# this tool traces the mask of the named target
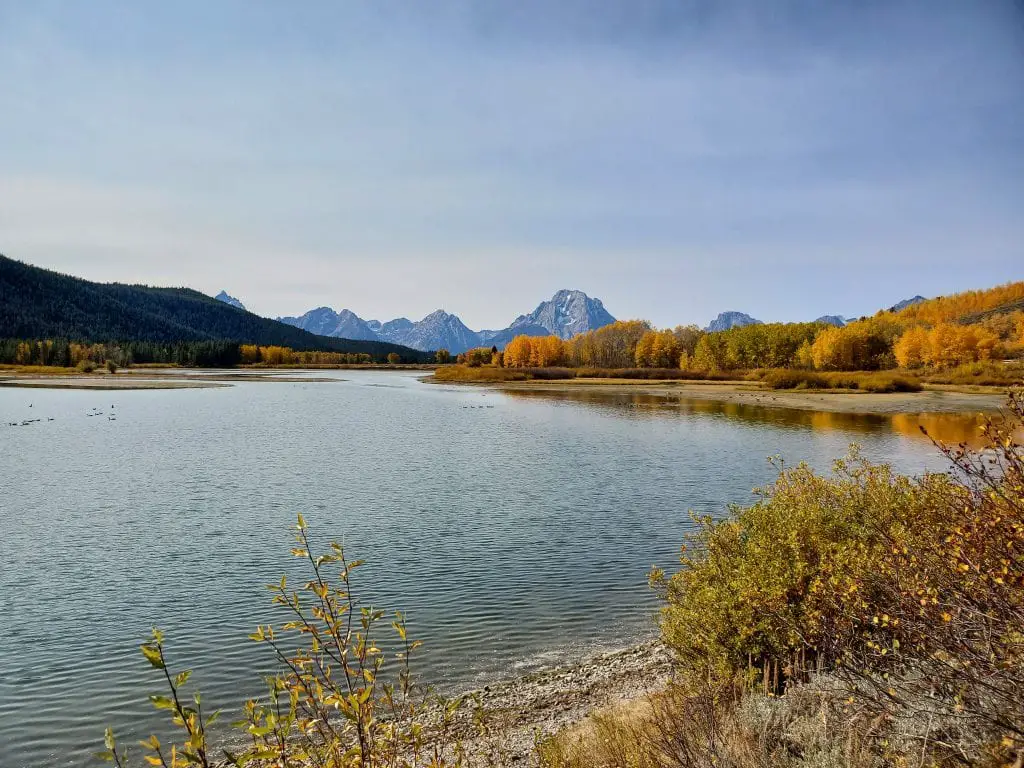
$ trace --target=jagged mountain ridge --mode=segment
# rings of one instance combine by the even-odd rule
[[[605,308],[600,299],[591,298],[580,290],[559,290],[550,300],[541,303],[532,313],[518,317],[505,331],[509,331],[521,328],[539,327],[566,340],[580,333],[614,323],[615,319]]]
[[[329,307],[324,306],[309,311],[298,317],[280,317],[279,321],[320,335],[361,340],[384,340],[369,327],[367,323],[352,312],[346,309],[336,312]]]
[[[445,348],[455,355],[477,346],[496,346],[501,349],[516,335],[544,336],[553,334],[565,338],[612,323],[616,320],[604,307],[603,303],[577,290],[559,290],[549,300],[540,303],[532,313],[518,316],[506,329],[475,331],[464,324],[458,316],[439,309],[416,323],[404,317],[388,321],[364,320],[348,310],[336,312],[328,307],[322,307],[299,316],[277,318],[282,322],[321,334],[341,337],[345,333],[357,334],[345,338],[374,339],[399,344],[423,351]]]
[[[225,290],[221,290],[214,298],[217,300],[241,310],[247,310],[243,303],[237,298],[228,294]]]

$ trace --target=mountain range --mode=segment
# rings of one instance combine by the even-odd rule
[[[440,309],[415,322],[404,317],[386,321],[364,320],[346,308],[338,312],[328,307],[321,307],[296,317],[279,317],[280,322],[322,335],[344,338],[385,341],[424,351],[445,348],[454,355],[478,346],[497,346],[500,350],[516,335],[544,336],[556,335],[563,339],[613,323],[615,319],[604,307],[602,302],[577,290],[559,290],[550,300],[541,302],[533,312],[519,316],[505,329],[475,331],[466,326],[458,316]]]
[[[517,335],[543,336],[556,335],[564,339],[611,324],[616,320],[605,308],[601,300],[589,297],[581,291],[564,289],[555,293],[551,299],[540,303],[533,312],[519,316],[505,329],[475,331],[466,326],[457,315],[438,310],[415,322],[403,317],[383,322],[376,320],[364,320],[348,309],[337,311],[325,306],[311,310],[300,316],[276,318],[281,322],[319,335],[346,339],[389,342],[422,351],[430,351],[443,348],[454,354],[479,346],[495,346],[501,350]],[[764,323],[743,312],[725,311],[711,321],[705,330],[714,332]],[[842,327],[853,319],[838,315],[823,315],[813,322]],[[887,311],[895,312],[925,300],[921,295],[897,303]],[[222,291],[214,298],[233,306],[245,309],[238,299]]]

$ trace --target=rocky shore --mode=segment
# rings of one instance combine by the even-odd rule
[[[575,665],[542,671],[520,678],[495,683],[468,694],[484,709],[491,739],[471,739],[475,746],[483,748],[485,740],[492,742],[493,752],[500,755],[498,764],[509,768],[532,765],[536,740],[578,723],[594,711],[657,691],[665,686],[671,674],[671,657],[661,641],[651,641],[631,648],[597,655]]]

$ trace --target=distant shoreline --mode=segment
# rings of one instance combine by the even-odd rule
[[[921,392],[874,393],[858,391],[772,390],[744,381],[696,382],[607,378],[497,382],[449,382],[426,377],[425,381],[437,384],[482,387],[500,391],[569,394],[643,395],[664,399],[669,406],[673,401],[704,400],[760,407],[870,415],[884,415],[914,413],[973,413],[998,411],[1006,402],[1006,389],[998,387],[970,388],[926,384]]]
[[[970,413],[998,411],[1006,403],[1005,388],[987,388],[983,391],[965,391],[961,388],[928,385],[920,392],[875,393],[852,391],[776,390],[764,389],[746,382],[654,382],[646,380],[575,379],[564,381],[540,381],[496,383],[489,386],[505,391],[565,392],[598,391],[609,394],[643,394],[673,398],[709,400],[763,407],[859,414],[936,413]]]
[[[874,393],[852,390],[771,390],[749,381],[695,381],[599,378],[515,381],[441,381],[429,374],[420,380],[435,384],[481,387],[501,391],[561,394],[644,395],[663,399],[668,406],[674,401],[701,400],[760,407],[870,415],[884,415],[914,413],[973,413],[998,411],[1005,403],[1006,388],[925,384],[921,392]],[[335,378],[290,376],[283,372],[298,370],[294,365],[276,368],[207,369],[206,373],[189,372],[197,369],[175,368],[125,368],[116,374],[104,373],[85,374],[74,371],[28,373],[0,368],[0,387],[102,390],[148,390],[210,388],[231,386],[232,382],[296,382],[309,383],[342,381]],[[398,370],[430,370],[424,366],[363,366],[363,370],[385,371]],[[331,369],[358,369],[358,366],[332,366]]]

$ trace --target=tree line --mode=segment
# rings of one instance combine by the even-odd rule
[[[1024,293],[1024,282],[980,292],[930,300],[896,313],[884,311],[841,327],[823,323],[766,323],[709,333],[693,325],[659,330],[644,320],[619,321],[564,341],[556,336],[518,336],[511,340],[500,357],[494,354],[489,362],[512,368],[561,366],[607,368],[667,368],[709,372],[734,371],[767,368],[791,368],[826,371],[882,370],[896,368],[948,368],[986,360],[1024,357],[1024,308],[1016,309],[1015,304]],[[488,364],[480,354],[465,359],[468,364]],[[994,311],[1005,305],[1010,300],[1009,311]]]
[[[135,365],[162,364],[186,367],[232,367],[240,365],[330,365],[417,362],[417,358],[408,360],[394,352],[376,357],[368,353],[299,350],[277,345],[253,345],[224,341],[202,341],[165,343],[144,341],[97,343],[76,342],[63,339],[32,340],[18,339],[0,339],[0,364],[12,365],[90,368],[110,364],[120,368]]]

